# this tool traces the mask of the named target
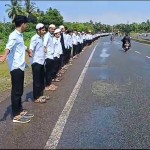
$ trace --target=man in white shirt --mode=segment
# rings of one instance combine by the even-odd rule
[[[23,16],[16,16],[16,18],[14,20],[16,28],[9,36],[9,39],[6,45],[6,50],[4,55],[0,56],[0,61],[3,62],[7,59],[6,58],[8,59],[8,63],[11,76],[11,82],[12,86],[11,93],[11,102],[13,117],[13,122],[18,123],[25,123],[29,122],[34,115],[27,112],[27,110],[23,110],[22,104],[21,102],[21,98],[23,94],[24,84],[24,79],[25,61],[25,52],[27,49],[27,48],[24,44],[23,33],[27,28],[27,21],[28,23],[27,17]]]
[[[63,52],[62,45],[60,41],[61,35],[61,30],[60,29],[56,29],[54,32],[54,41],[53,39],[54,47],[54,69],[55,67],[54,72],[54,76],[55,74],[53,81],[58,82],[60,81],[60,78],[58,77],[57,76],[58,73],[61,68],[61,57],[59,56],[61,56]]]
[[[70,65],[68,64],[71,56],[72,43],[72,39],[71,32],[72,31],[68,30],[66,32],[66,36],[67,42],[66,40],[67,46],[67,52],[65,60],[66,60],[65,65],[66,63],[68,67]]]
[[[61,56],[61,65],[62,69],[67,69],[65,65],[66,63],[67,47],[67,39],[65,31],[67,30],[65,28],[62,24],[61,26],[59,26],[60,31],[61,29],[61,36],[60,41],[62,46],[63,54]]]
[[[30,52],[31,62],[33,78],[33,92],[34,102],[37,103],[45,103],[47,98],[46,96],[43,96],[44,92],[44,73],[45,75],[44,70],[45,55],[44,46],[44,41],[43,37],[45,33],[45,28],[44,24],[40,23],[39,22],[36,26],[36,28],[37,34],[36,34],[31,38],[30,47]]]
[[[73,46],[73,58],[76,58],[77,50],[77,43],[78,45],[77,38],[77,31],[74,31],[72,36]]]
[[[54,74],[53,76],[54,64],[54,46],[53,41],[55,28],[56,28],[54,24],[50,24],[52,25],[49,25],[49,30],[44,36],[44,46],[46,54],[45,55],[45,75],[46,85],[45,90],[51,90],[53,91],[57,89],[57,86],[53,84],[52,85],[52,80],[54,77],[53,78]]]

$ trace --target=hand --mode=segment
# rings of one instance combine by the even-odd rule
[[[48,48],[44,47],[44,52],[47,53],[47,49]]]
[[[32,57],[33,54],[32,51],[29,51],[27,52],[29,57]]]
[[[8,58],[4,55],[0,55],[0,62],[2,62],[6,61],[6,58]]]

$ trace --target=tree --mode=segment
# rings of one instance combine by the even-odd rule
[[[4,5],[8,7],[6,10],[7,14],[8,12],[8,17],[12,19],[13,20],[15,19],[13,18],[17,17],[15,16],[21,14],[22,13],[22,9],[21,2],[19,2],[16,0],[11,0],[11,4],[6,4]]]
[[[31,3],[30,0],[25,0],[25,9],[26,15],[27,17],[34,13],[37,8],[38,7],[36,7],[34,2]]]
[[[54,25],[58,26],[62,24],[63,24],[63,17],[57,9],[54,9],[50,8],[46,11],[45,15],[44,13],[42,17],[41,15],[41,19],[40,17],[39,21],[46,25],[52,24],[56,24]]]

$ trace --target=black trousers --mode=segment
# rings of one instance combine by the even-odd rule
[[[43,96],[44,90],[44,73],[45,75],[44,69],[44,65],[39,64],[37,63],[33,63],[32,66],[33,81],[33,95],[34,99],[37,99],[41,96]]]
[[[56,76],[60,69],[61,63],[61,59],[56,57],[54,59],[54,68],[53,75],[53,79],[57,77]]]
[[[77,45],[73,45],[73,55],[74,57],[77,53]]]
[[[14,117],[20,114],[21,111],[23,110],[22,105],[21,98],[23,94],[24,82],[24,71],[23,71],[20,69],[16,69],[10,72],[11,76],[11,82],[12,86],[11,93],[11,99],[12,113]]]
[[[50,86],[52,81],[53,72],[54,68],[54,60],[52,59],[47,58],[45,61],[46,65],[45,63],[45,80],[46,86]]]
[[[65,64],[68,64],[70,59],[71,53],[71,48],[68,48],[65,56]]]

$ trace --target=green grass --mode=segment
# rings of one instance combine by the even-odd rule
[[[0,63],[0,92],[5,91],[6,91],[6,90],[11,88],[11,79],[9,70],[7,62],[3,62],[5,63]],[[26,85],[32,82],[32,74],[31,67],[27,69],[26,68],[25,75],[25,79],[24,83],[26,83],[23,85],[27,86]],[[6,37],[5,35],[2,40],[1,38],[0,40],[0,55],[4,54],[5,48],[8,38],[8,36]],[[30,41],[31,37],[36,33],[34,32],[25,32],[24,35],[25,44],[28,48],[30,44]],[[26,61],[29,66],[31,65],[29,65],[30,63],[29,58],[30,57],[26,56]],[[1,37],[2,37],[2,35],[0,36]]]
[[[7,91],[5,90],[11,89],[11,78],[7,62],[3,62],[5,63],[0,63],[0,92]],[[30,67],[25,70],[25,75],[24,86],[25,86],[32,82],[32,76],[31,65],[28,64],[30,64],[28,56],[26,57],[26,61],[29,66]]]

